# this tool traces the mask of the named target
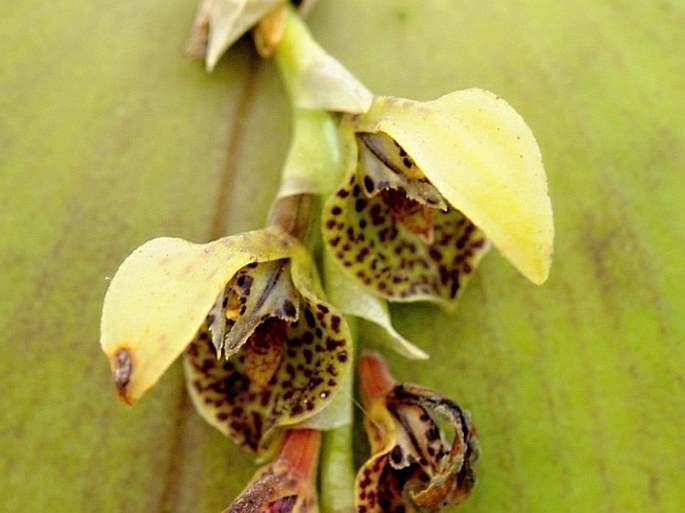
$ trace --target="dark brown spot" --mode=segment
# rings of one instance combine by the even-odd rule
[[[113,379],[119,395],[128,403],[125,387],[129,384],[131,375],[133,370],[133,358],[128,348],[121,348],[116,353],[114,357],[113,374]]]
[[[390,455],[391,459],[395,464],[399,464],[401,462],[402,458],[402,451],[399,445],[396,445],[392,450]]]
[[[248,377],[242,374],[235,372],[228,376],[223,382],[224,386],[225,393],[230,397],[234,397],[241,394],[245,392],[249,389],[250,381]]]
[[[372,179],[370,177],[366,176],[364,178],[364,185],[368,193],[372,192],[374,188],[374,184]]]
[[[249,275],[244,274],[240,276],[239,276],[236,282],[239,287],[249,289],[251,286],[253,282],[253,278]]]
[[[338,316],[333,316],[331,319],[331,326],[332,330],[336,333],[339,333],[340,329],[341,318]]]
[[[344,345],[345,341],[343,340],[336,340],[329,337],[326,340],[326,347],[328,351],[332,351],[339,347]]]
[[[294,304],[289,300],[285,300],[283,304],[283,310],[286,316],[291,318],[295,316],[296,314],[296,310]]]
[[[304,313],[305,317],[305,319],[309,328],[314,328],[316,324],[316,321],[314,316],[310,310],[306,309]]]

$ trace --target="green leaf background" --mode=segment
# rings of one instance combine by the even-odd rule
[[[428,100],[456,89],[480,86],[503,96],[524,116],[538,138],[547,168],[557,230],[555,261],[549,282],[541,288],[528,283],[499,255],[492,251],[468,286],[457,314],[447,315],[428,305],[395,308],[397,328],[433,356],[431,361],[415,363],[390,354],[390,364],[399,379],[438,387],[470,409],[479,429],[483,451],[479,485],[460,512],[680,512],[685,510],[685,348],[684,240],[685,212],[685,9],[680,1],[546,1],[378,0],[319,1],[309,20],[320,42],[376,93]],[[98,341],[100,306],[109,278],[129,251],[154,236],[171,235],[198,241],[261,226],[276,188],[289,137],[290,114],[272,63],[258,61],[248,41],[241,41],[210,75],[181,53],[196,6],[191,1],[43,2],[31,0],[0,4],[0,358],[0,495],[5,511],[99,511],[217,512],[230,503],[254,470],[252,462],[195,414],[185,393],[180,365],[175,365],[154,390],[132,409],[118,402]]]

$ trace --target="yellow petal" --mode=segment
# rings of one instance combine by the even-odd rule
[[[278,229],[267,229],[224,238],[207,244],[196,244],[173,238],[159,238],[148,242],[132,253],[122,264],[113,278],[104,300],[101,322],[101,346],[110,361],[118,393],[128,403],[134,403],[152,386],[192,340],[224,286],[240,268],[252,262],[284,258],[288,256],[292,242],[291,238]]]
[[[552,211],[540,151],[531,131],[519,114],[503,100],[489,92],[476,88],[452,93],[430,102],[419,102],[385,97],[377,99],[368,113],[353,120],[356,131],[383,132],[391,136],[412,158],[430,181],[450,203],[484,231],[493,244],[528,278],[538,285],[546,280],[551,263],[554,233]]]

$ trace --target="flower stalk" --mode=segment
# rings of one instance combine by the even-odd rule
[[[358,375],[372,455],[354,477],[352,450],[352,390],[353,330],[357,317],[368,323],[390,347],[408,358],[423,359],[429,356],[398,333],[392,325],[387,301],[430,301],[452,309],[491,242],[531,281],[542,284],[550,270],[553,234],[552,215],[538,145],[520,116],[505,101],[479,88],[451,93],[429,103],[375,95],[317,43],[293,7],[286,1],[203,0],[191,37],[192,53],[204,56],[209,70],[232,43],[249,30],[261,57],[272,57],[288,93],[293,116],[293,138],[282,170],[281,185],[265,228],[201,244],[168,238],[152,239],[125,259],[112,281],[103,305],[101,345],[110,361],[117,392],[130,405],[139,399],[182,353],[188,391],[198,412],[205,420],[259,460],[270,460],[224,513],[317,512],[319,496],[326,510],[335,513],[435,512],[465,500],[475,483],[473,467],[480,451],[469,413],[443,394],[417,385],[397,383],[379,353],[362,352]],[[325,267],[326,291],[319,278],[318,260]],[[323,256],[317,260],[313,255],[323,245]]]

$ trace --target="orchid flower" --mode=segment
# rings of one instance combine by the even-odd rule
[[[542,284],[547,278],[551,261],[553,235],[552,214],[540,152],[532,133],[523,120],[505,101],[486,91],[470,89],[452,93],[433,101],[421,102],[389,97],[377,97],[367,113],[345,115],[341,129],[349,164],[344,181],[326,203],[323,218],[324,239],[330,253],[347,272],[375,294],[393,301],[429,300],[448,306],[453,304],[489,246],[488,239],[531,281]]]
[[[360,469],[357,475],[355,492],[357,511],[361,513],[384,513],[390,511],[404,511],[408,513],[438,512],[443,508],[464,501],[475,484],[473,466],[479,454],[477,436],[468,412],[446,397],[430,389],[416,385],[399,384],[393,379],[380,354],[368,352],[360,356],[359,365],[360,388],[366,413],[365,424],[373,455]]]
[[[101,344],[110,361],[117,390],[123,401],[134,403],[154,384],[173,361],[185,351],[188,388],[198,410],[206,420],[247,450],[263,457],[272,452],[284,427],[306,421],[329,405],[345,374],[351,358],[349,329],[341,313],[325,301],[315,266],[308,253],[292,234],[296,228],[285,229],[278,223],[265,229],[227,237],[205,244],[195,244],[178,239],[160,238],[144,244],[125,260],[113,278],[105,298],[102,315]],[[304,198],[291,197],[278,201],[282,211],[293,210]],[[326,422],[334,426],[343,421],[327,418]]]
[[[250,29],[260,56],[273,56],[289,95],[293,116],[293,137],[281,176],[281,184],[268,227],[202,244],[171,238],[153,239],[130,254],[116,273],[104,298],[100,343],[110,362],[118,394],[126,403],[134,403],[155,384],[175,359],[183,354],[187,388],[199,414],[242,448],[263,460],[275,455],[224,513],[317,513],[316,477],[322,430],[330,430],[322,459],[322,502],[344,512],[352,508],[352,470],[350,449],[352,336],[345,314],[362,319],[365,337],[385,342],[400,353],[416,360],[429,356],[393,329],[387,301],[429,301],[452,308],[491,243],[531,282],[542,284],[549,275],[554,235],[551,206],[539,148],[529,127],[510,105],[490,92],[474,89],[453,92],[435,100],[423,102],[374,95],[315,41],[295,10],[306,11],[314,1],[258,0],[203,0],[188,47],[191,54],[204,57],[210,71],[227,48]],[[468,412],[444,395],[422,386],[395,382],[379,354],[366,352],[359,359],[359,383],[372,455],[360,468],[353,486],[357,513],[432,513],[465,500],[475,483],[473,467],[479,455],[478,437]],[[324,293],[312,251],[320,241],[328,295]],[[322,216],[315,240],[307,240],[310,227],[317,226]]]

